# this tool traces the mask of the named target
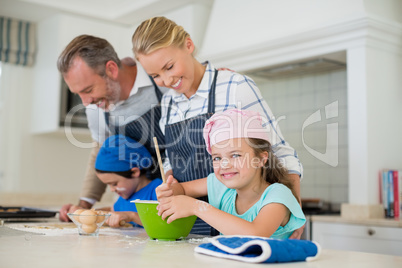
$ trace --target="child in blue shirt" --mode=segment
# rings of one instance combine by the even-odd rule
[[[173,176],[169,176],[167,182],[158,187],[156,191],[159,202],[158,210],[163,219],[167,218],[168,223],[178,218],[195,215],[225,235],[248,235],[268,237],[283,239],[287,238],[297,229],[303,226],[306,221],[296,195],[292,190],[291,180],[287,176],[287,171],[272,152],[270,140],[259,113],[248,110],[231,109],[224,112],[215,114],[205,123],[204,134],[207,150],[212,156],[214,173],[210,174],[207,178],[181,183],[173,183]],[[208,194],[209,203],[194,198]]]
[[[145,147],[136,141],[128,137],[121,135],[115,135],[108,138],[103,144],[98,153],[95,164],[96,173],[99,179],[110,187],[111,191],[116,192],[119,196],[118,200],[114,204],[113,208],[102,208],[102,210],[110,210],[112,215],[106,222],[110,227],[119,227],[121,222],[129,222],[135,226],[140,226],[142,225],[134,203],[130,203],[131,200],[141,199],[142,200],[157,200],[155,188],[163,182],[160,178],[153,179],[150,171],[153,167],[153,161],[151,155]]]

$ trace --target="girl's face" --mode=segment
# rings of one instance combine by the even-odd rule
[[[111,191],[116,193],[120,196],[125,199],[128,199],[133,193],[137,191],[137,188],[139,184],[140,180],[138,177],[129,179],[121,176],[114,173],[102,173],[96,172],[97,175],[100,180],[104,183],[108,185],[109,185]]]
[[[261,169],[268,155],[268,153],[257,156],[254,153],[253,149],[244,138],[239,138],[235,139],[232,139],[220,142],[211,147],[214,172],[217,178],[226,186],[233,189],[240,190],[253,189],[253,187],[261,184],[261,182],[265,182],[261,176]]]
[[[195,78],[195,60],[191,53],[194,51],[194,45],[191,39],[187,38],[183,47],[179,48],[174,46],[159,49],[147,55],[141,54],[138,55],[138,59],[145,70],[154,80],[158,86],[171,88],[180,93],[185,94],[188,98],[192,96],[198,88],[198,85]]]

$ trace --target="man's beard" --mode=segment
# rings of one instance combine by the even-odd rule
[[[111,108],[110,106],[111,104],[115,104],[120,101],[121,89],[119,82],[115,81],[114,81],[108,77],[106,77],[106,85],[107,87],[106,98],[109,106],[105,107],[105,110],[109,110]]]

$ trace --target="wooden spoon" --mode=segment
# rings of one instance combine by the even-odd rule
[[[163,182],[164,183],[166,183],[165,173],[164,172],[163,165],[159,149],[158,142],[156,137],[153,137],[153,139],[157,155],[158,159],[159,166]]]

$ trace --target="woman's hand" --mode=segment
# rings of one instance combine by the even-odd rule
[[[160,215],[163,219],[167,219],[167,223],[170,223],[178,218],[182,218],[187,217],[193,215],[197,205],[197,200],[188,196],[180,195],[168,197],[163,199],[157,207],[158,211],[158,215]]]
[[[158,186],[155,191],[156,191],[157,198],[160,202],[161,200],[162,199],[168,197],[173,196],[173,191],[172,184],[177,183],[177,180],[171,175],[169,175],[166,181],[166,183],[164,183]]]

